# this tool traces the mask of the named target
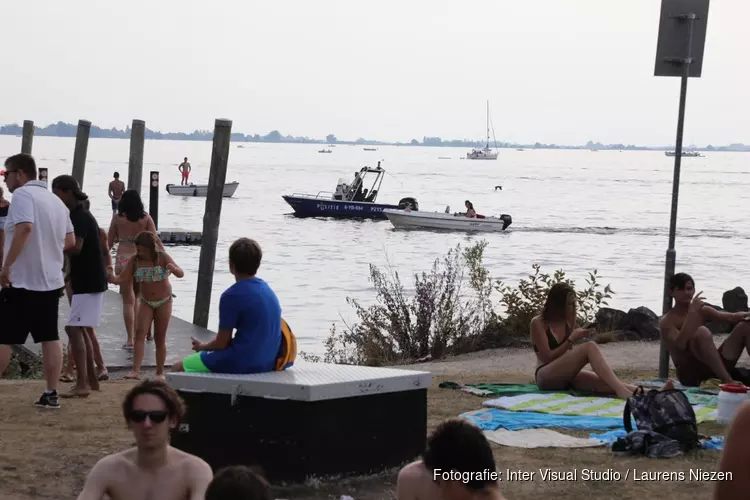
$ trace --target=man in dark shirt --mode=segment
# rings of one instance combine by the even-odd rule
[[[93,335],[93,329],[99,326],[104,302],[104,295],[109,286],[101,250],[99,226],[95,218],[82,204],[88,197],[81,190],[77,181],[71,175],[61,175],[53,180],[52,190],[70,210],[70,217],[74,230],[76,245],[67,251],[70,263],[70,279],[72,294],[70,312],[66,329],[76,364],[77,379],[73,388],[66,394],[61,394],[62,397],[87,397],[92,389],[99,390],[99,384],[95,368],[93,343],[89,335]]]

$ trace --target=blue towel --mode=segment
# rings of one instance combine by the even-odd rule
[[[491,408],[463,413],[460,417],[470,421],[484,430],[496,430],[500,428],[511,430],[519,430],[533,428],[560,428],[582,430],[596,430],[623,429],[623,422],[621,418],[589,416],[579,416],[561,415],[532,412],[524,412],[508,411]]]
[[[618,438],[627,436],[627,432],[623,429],[614,430],[598,434],[593,433],[589,435],[589,439],[597,439],[609,445],[615,442]],[[701,439],[700,444],[702,449],[723,450],[724,436],[712,436],[707,439]]]

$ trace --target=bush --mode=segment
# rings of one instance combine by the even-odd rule
[[[9,365],[3,374],[0,374],[0,378],[13,379],[43,379],[44,377],[43,364],[42,366],[41,358],[37,359],[31,359],[28,364],[19,359],[15,352],[12,352],[11,355]]]
[[[300,352],[300,358],[310,361],[377,366],[412,362],[493,347],[527,345],[529,340],[529,324],[533,316],[540,312],[549,289],[554,283],[564,281],[573,284],[561,270],[551,275],[540,273],[540,265],[534,264],[534,273],[514,288],[494,279],[482,262],[487,243],[483,239],[462,251],[459,244],[440,259],[435,260],[430,271],[414,274],[414,293],[407,293],[396,270],[388,264],[385,272],[371,264],[369,278],[376,291],[376,303],[366,308],[350,296],[346,302],[354,308],[358,322],[339,331],[334,326],[325,343],[325,353],[322,357]],[[578,292],[579,323],[592,321],[597,311],[613,293],[609,286],[600,291],[596,270],[587,279],[587,288]],[[494,310],[493,295],[496,291],[500,293],[500,304],[505,308],[505,318],[499,317]]]
[[[548,292],[553,285],[560,282],[565,282],[575,288],[573,280],[567,278],[564,271],[558,270],[551,275],[541,272],[540,264],[533,264],[534,273],[529,275],[528,279],[523,279],[514,287],[498,282],[496,288],[501,294],[500,304],[505,307],[505,318],[502,323],[504,327],[513,332],[528,332],[531,319],[542,311]],[[596,314],[600,307],[608,305],[608,301],[614,292],[608,284],[602,291],[598,279],[597,270],[593,270],[586,280],[586,288],[576,291],[577,299],[577,326],[581,327],[595,320]]]

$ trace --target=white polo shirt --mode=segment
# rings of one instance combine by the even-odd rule
[[[56,195],[48,190],[46,183],[39,181],[30,181],[14,191],[5,224],[5,237],[4,254],[6,259],[14,237],[16,225],[22,223],[32,223],[32,230],[25,246],[11,268],[9,277],[13,287],[36,291],[50,291],[64,288],[63,266],[64,262],[64,243],[66,234],[74,232],[67,207]]]

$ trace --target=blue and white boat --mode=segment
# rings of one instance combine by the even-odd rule
[[[411,197],[402,198],[397,205],[376,203],[385,172],[378,161],[377,168],[364,167],[354,175],[354,179],[349,183],[344,179],[339,179],[335,192],[320,192],[316,195],[295,193],[291,195],[282,195],[283,199],[293,208],[295,217],[325,217],[383,219],[387,218],[383,211],[387,209],[403,209],[418,210],[418,204],[416,199]]]

